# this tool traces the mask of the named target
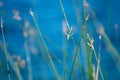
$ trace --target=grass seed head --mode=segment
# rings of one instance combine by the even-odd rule
[[[89,14],[87,15],[85,20],[88,21],[90,16]]]
[[[87,44],[93,51],[94,49],[94,44],[93,46],[94,42],[93,38],[91,39],[89,35],[90,34],[87,34],[87,38],[88,40]]]
[[[3,24],[4,22],[1,16],[1,28],[3,28]]]
[[[31,16],[34,16],[34,13],[31,8],[30,9],[29,14],[30,12]]]

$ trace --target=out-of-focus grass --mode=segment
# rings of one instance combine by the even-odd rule
[[[71,27],[67,18],[67,14],[65,12],[64,7],[62,1],[63,0],[59,0],[60,6],[63,13],[64,18],[67,25],[68,31],[67,35],[63,35],[66,37],[65,42],[67,43],[63,44],[67,47],[66,48],[64,52],[63,49],[57,45],[46,36],[42,34],[36,18],[35,15],[36,13],[31,11],[31,14],[36,27],[35,27],[38,32],[37,33],[41,39],[37,38],[33,36],[31,37],[34,37],[35,41],[38,45],[41,52],[41,53],[39,56],[43,58],[46,63],[51,66],[52,65],[52,69],[55,74],[55,79],[62,80],[80,79],[85,80],[99,80],[101,76],[101,79],[104,80],[104,76],[101,69],[102,63],[100,65],[100,50],[97,58],[97,54],[95,50],[97,50],[93,43],[91,45],[91,40],[89,40],[86,38],[87,30],[90,29],[86,26],[88,26],[87,22],[89,19],[88,15],[89,15],[86,9],[88,7],[89,7],[85,0],[83,0],[83,7],[84,19],[82,24],[79,18],[80,13],[76,10],[78,10],[78,7],[75,7],[76,16],[79,28],[81,32],[79,34],[79,40],[78,40],[75,45],[74,33],[72,36],[71,33],[73,33]],[[114,59],[117,64],[118,65],[116,65],[119,71],[120,67],[119,69],[120,62],[120,56],[118,52],[112,44],[110,40],[104,31],[100,29],[100,33],[102,36],[108,48],[109,48]],[[26,46],[25,45],[26,53],[27,70],[28,70],[27,74],[29,78],[27,79],[32,80],[33,80],[32,66],[34,66],[31,63],[31,58],[29,45],[27,44],[28,40],[25,38],[24,37]],[[8,60],[11,65],[10,67],[12,67],[17,76],[19,80],[24,80],[22,77],[18,63],[14,63],[13,59],[12,58],[8,58],[6,61],[6,64],[8,64]],[[45,40],[52,44],[54,47],[60,50],[63,56],[63,60],[59,59],[59,57],[58,57],[48,48],[46,42],[45,44]],[[81,58],[79,57],[82,51],[80,51],[81,49],[81,41],[82,39],[85,45],[84,48],[87,59],[85,60],[81,60]],[[4,37],[4,33],[2,28],[3,41],[4,45],[0,45],[0,48],[5,50],[2,52],[6,54],[5,56],[8,57],[11,55],[7,53],[9,51],[7,51],[5,42]],[[57,71],[57,67],[55,64],[53,60],[53,57],[59,63],[62,65],[63,69],[62,74],[59,74],[58,69]],[[67,50],[69,50],[69,41],[72,40],[73,47],[74,53],[74,55],[70,58],[67,56],[71,53]],[[2,67],[2,63],[0,60],[0,66],[4,80],[6,80],[6,79],[3,66]],[[25,30],[23,26],[17,22],[14,21],[14,22],[17,26],[18,27],[24,32]],[[0,11],[0,14],[11,21],[13,21],[10,17],[5,14],[4,12]],[[78,69],[81,77],[79,77],[75,74],[74,74],[76,71],[76,65]],[[67,66],[67,60],[68,62],[71,58],[72,60],[70,67]],[[86,61],[87,62],[86,66],[80,66],[82,65],[82,61]],[[93,23],[96,25],[97,20],[95,19],[94,18]],[[93,59],[95,59],[97,64],[93,63]],[[10,76],[10,74],[8,74],[9,78],[9,80],[11,79]],[[92,13],[92,17],[93,19],[93,15]],[[76,0],[72,1],[74,2]],[[87,44],[88,42],[89,44],[89,45]],[[35,63],[38,64],[40,63]],[[9,72],[9,67],[8,69]],[[82,25],[83,23],[83,27]],[[51,64],[49,64],[50,62]],[[87,70],[86,68],[87,66]],[[100,72],[100,76],[99,74]],[[68,37],[70,38],[67,38]],[[48,58],[50,59],[47,59]]]

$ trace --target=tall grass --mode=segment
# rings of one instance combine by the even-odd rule
[[[1,16],[1,29],[3,41],[4,49],[5,54],[4,52],[4,54],[7,66],[7,68],[8,80],[12,80],[10,78],[10,68],[8,59],[8,55],[7,52],[5,39],[4,35],[3,26],[4,28],[3,24],[3,20]]]
[[[0,67],[2,72],[2,76],[4,80],[6,80],[6,78],[4,74],[4,70],[1,60],[0,62]]]
[[[28,74],[28,78],[29,80],[33,80],[32,75],[31,60],[29,49],[28,45],[27,40],[25,40],[25,44],[24,44],[26,52],[26,56],[27,64]]]
[[[94,47],[94,39],[91,38],[87,33],[88,31],[86,30],[90,29],[87,27],[87,23],[89,20],[90,14],[88,14],[86,8],[89,7],[89,6],[86,1],[87,0],[83,0],[83,24],[81,23],[79,19],[79,15],[81,15],[76,11],[77,16],[76,14],[77,21],[79,25],[78,25],[80,29],[79,31],[81,31],[79,34],[79,39],[76,43],[75,39],[72,27],[71,27],[67,18],[67,13],[66,15],[62,1],[63,0],[59,0],[60,7],[64,17],[65,21],[66,22],[68,31],[66,32],[64,36],[66,37],[66,43],[63,45],[67,46],[65,47],[65,51],[61,50],[63,49],[57,45],[56,44],[56,43],[51,40],[46,36],[42,34],[40,26],[39,27],[38,22],[34,12],[30,9],[30,14],[33,20],[41,40],[33,36],[31,36],[35,38],[35,42],[39,45],[39,50],[42,49],[41,52],[42,52],[40,56],[41,57],[49,64],[50,61],[50,67],[52,64],[52,69],[55,74],[55,78],[58,80],[69,80],[73,79],[77,80],[77,77],[83,80],[99,80],[99,78],[101,75],[101,79],[104,80],[104,76],[101,67],[102,63],[100,64],[101,57],[100,53],[101,49],[101,35],[104,39],[105,44],[106,42],[107,47],[109,47],[112,53],[111,54],[114,58],[114,59],[117,63],[117,67],[119,70],[119,64],[120,60],[119,58],[120,56],[118,52],[112,44],[112,43],[104,31],[100,29],[100,35],[99,37],[100,41],[98,55],[96,52],[96,47]],[[9,61],[13,68],[19,80],[24,80],[21,74],[20,69],[17,62],[15,64],[13,60],[8,58],[11,55],[7,54],[7,52],[6,43],[4,35],[3,25],[3,21],[1,18],[1,29],[3,42],[3,46],[4,54],[7,66],[8,75],[8,79],[10,80],[11,79]],[[26,54],[27,70],[29,71],[27,72],[28,78],[29,80],[33,80],[34,79],[32,67],[36,65],[32,65],[29,46],[26,38],[24,36],[25,41],[24,43]],[[59,59],[51,50],[49,50],[45,41],[48,41],[53,46],[61,51],[62,54],[63,52],[63,60]],[[81,41],[82,39],[84,43],[82,44],[85,44],[84,48],[85,52],[87,59],[85,60],[87,63],[87,65],[85,66],[80,66],[82,65],[82,61],[84,61],[84,59],[82,58],[81,60],[81,52],[83,52],[79,50],[81,50]],[[74,56],[73,57],[68,59],[69,54],[70,54],[69,49],[69,41],[72,40],[73,48],[74,52]],[[58,73],[57,66],[56,67],[53,58],[59,63],[62,65],[63,69],[63,73],[61,74]],[[0,62],[0,66],[2,73],[3,79],[6,80],[4,69],[1,60]],[[15,23],[22,31],[23,32],[25,31],[24,27],[20,24],[16,22]],[[75,73],[75,67],[76,65],[79,69],[80,74],[77,76]],[[5,12],[0,11],[0,15],[1,14],[12,21],[14,21],[9,17],[4,13]],[[71,66],[70,64],[71,68],[70,69],[67,65],[67,61],[71,61],[69,59],[72,59]],[[95,58],[97,65],[94,64],[92,60],[94,59]],[[93,19],[95,25],[97,21],[95,18],[94,21]],[[45,58],[47,58],[48,56],[49,60]],[[83,77],[80,77],[78,76],[82,76]],[[87,34],[87,38],[86,35],[86,33]],[[93,56],[92,54],[93,52]],[[86,68],[87,66],[87,70]],[[83,28],[82,26],[83,25]],[[47,54],[44,54],[45,53]],[[99,75],[100,73],[100,76]]]
[[[51,57],[48,49],[43,38],[41,31],[37,23],[36,19],[34,15],[34,11],[33,13],[31,9],[30,12],[30,13],[32,17],[37,29],[42,41],[43,45],[43,46],[45,49],[48,56],[50,60],[50,62],[52,66],[58,80],[60,80],[59,76],[53,61]]]

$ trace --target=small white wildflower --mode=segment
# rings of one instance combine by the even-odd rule
[[[3,24],[4,22],[1,16],[1,28],[3,28]]]
[[[90,44],[93,44],[94,42],[94,40],[92,38],[90,41]]]
[[[20,55],[13,55],[12,57],[14,61],[16,66],[23,68],[25,67],[25,62],[26,64],[25,60],[22,59]]]
[[[93,46],[94,40],[90,38],[89,34],[87,34],[87,38],[89,41],[88,40],[87,44],[93,51],[94,49],[94,44]]]
[[[63,33],[67,36],[66,37],[68,41],[69,39],[73,34],[73,27],[69,27],[71,28],[67,27],[67,24],[63,19],[62,24],[62,29]]]
[[[29,29],[29,31],[28,31],[30,35],[35,35],[35,33],[34,29]]]
[[[69,39],[73,34],[72,30],[73,32],[73,28],[71,26],[69,30],[69,31],[66,36],[67,36],[68,41]]]
[[[88,7],[90,5],[84,0],[84,7]]]
[[[19,65],[21,68],[25,68],[25,64],[26,64],[25,60],[21,60],[19,63]]]
[[[67,34],[67,30],[68,32],[67,26],[65,20],[63,20],[62,23],[62,31],[66,36]]]
[[[100,33],[99,38],[100,41],[102,38]]]
[[[15,10],[13,10],[13,15],[14,13],[13,19],[20,21],[22,19],[20,15],[19,16],[19,11]]]
[[[91,45],[88,41],[87,44],[87,45],[91,47]]]
[[[66,36],[67,34],[67,30],[65,26],[63,29],[63,32]]]
[[[30,9],[29,14],[30,12],[31,16],[34,16],[34,13],[31,8]]]
[[[93,50],[94,50],[94,47],[92,43],[91,45],[88,41],[87,45]]]
[[[85,20],[88,21],[88,20],[90,16],[91,15],[87,15]]]
[[[90,41],[90,37],[88,33],[87,35],[86,35],[88,40]]]
[[[67,40],[69,40],[70,36],[69,34],[65,35],[67,36]]]

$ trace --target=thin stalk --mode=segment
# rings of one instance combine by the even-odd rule
[[[19,69],[17,62],[15,63],[14,64],[15,70],[18,76],[18,78],[19,80],[23,80]]]
[[[27,63],[28,75],[28,79],[31,80],[32,80],[32,73],[31,62],[30,53],[28,49],[28,45],[26,40],[25,42],[25,46],[26,56]]]
[[[70,73],[70,75],[68,79],[69,80],[71,79],[74,67],[77,57],[80,45],[80,43],[84,33],[84,31],[83,29],[80,35],[80,38],[78,42],[78,46],[76,50],[75,51],[75,55],[73,59],[72,67]]]
[[[69,76],[68,80],[71,80],[72,75],[74,67],[77,57],[80,45],[81,40],[83,33],[82,31],[81,36],[78,42],[78,47],[76,48],[75,55],[73,59],[72,67],[70,72],[70,76]]]
[[[66,38],[66,52],[64,56],[64,67],[63,76],[63,80],[66,80],[65,76],[66,78],[66,60],[68,53],[68,40]]]
[[[17,75],[18,76],[18,80],[23,80],[21,75],[19,67],[17,62],[14,62],[11,56],[8,54],[9,59],[9,63],[10,62],[12,67],[14,71]]]
[[[10,68],[8,60],[7,53],[6,44],[4,36],[3,26],[2,17],[1,19],[1,28],[3,41],[4,47],[4,52],[6,53],[4,53],[6,61],[7,67],[8,72],[7,70],[8,73],[8,80],[10,80]]]
[[[58,80],[60,80],[58,73],[56,69],[53,61],[51,57],[48,49],[43,38],[41,31],[37,23],[36,19],[34,15],[32,15],[32,17],[37,29],[40,37],[41,37],[41,40],[43,44],[43,46],[45,49],[50,60],[50,62],[54,71],[56,76]]]
[[[90,80],[94,80],[93,73],[92,60],[92,53],[91,55],[92,51],[90,49],[88,50],[87,48],[87,50],[88,56],[87,54],[88,60],[88,77]],[[87,45],[86,44],[86,46],[87,46]]]
[[[100,65],[99,67],[100,73],[102,80],[104,80],[104,78]],[[97,62],[98,65],[98,61],[97,57],[96,52],[93,48],[93,51],[95,58]]]
[[[8,53],[8,56],[10,64],[13,68],[13,69],[17,75],[18,76],[18,80],[22,80],[22,75],[21,77],[20,71],[18,65],[14,63],[14,62]],[[0,50],[1,49],[3,53],[5,53],[4,48],[3,49],[1,44],[0,46]],[[11,73],[14,78],[12,71]]]
[[[60,5],[65,19],[68,29],[70,30],[70,26],[67,19],[66,15],[62,2],[62,0],[59,0]]]
[[[53,53],[49,51],[49,52],[52,58],[53,56],[60,64],[64,66],[64,63]],[[65,67],[66,71],[70,72],[69,68],[65,65]],[[38,46],[43,46],[43,44],[42,43],[37,41],[37,43],[40,45]],[[75,75],[72,76],[75,77]],[[65,53],[65,52],[64,51],[64,53]]]
[[[67,17],[62,3],[62,0],[59,0],[60,6],[62,10],[66,23],[68,29],[70,32],[70,25],[69,25]],[[73,36],[71,36],[74,47],[75,49],[75,44]]]
[[[86,27],[87,23],[85,19],[86,19],[86,11],[84,6],[84,2],[83,4],[83,8],[84,12],[83,10],[84,14],[84,27],[79,27],[82,26],[82,22],[80,18],[81,15],[78,9],[80,8],[77,8],[81,5],[80,4],[79,5],[80,1],[73,0],[75,12],[76,14],[77,24],[78,22],[79,28],[80,28],[82,32],[81,31],[82,36],[85,32]],[[86,75],[82,74],[82,80],[85,80],[85,76]],[[83,73],[84,71],[82,70],[84,69],[80,67],[80,72]],[[78,61],[79,63],[77,64],[80,64],[79,60],[80,62],[80,59],[78,57]],[[83,61],[82,62],[83,64]]]
[[[98,77],[100,65],[100,54],[99,54],[97,62],[98,62],[97,66],[97,70],[95,76],[95,80],[98,80]]]
[[[84,26],[83,30],[87,31],[84,29],[88,28],[86,27],[87,25],[86,18],[87,14],[86,16],[86,10],[84,5],[86,1],[87,0],[83,0],[83,4],[84,16]]]
[[[78,45],[78,48],[76,49],[75,56],[74,55],[73,64],[72,64],[72,68],[70,72],[69,80],[71,79],[72,74],[73,70],[76,60],[78,54],[79,46],[80,46],[80,40]],[[62,0],[59,0],[60,5],[69,31],[70,31],[70,26],[67,19],[66,14],[65,14],[65,11],[62,3]],[[74,42],[74,39],[73,36],[71,36],[72,40],[75,49],[75,42]],[[80,39],[81,40],[81,39]]]
[[[99,36],[99,46],[98,55],[98,59],[97,70],[95,76],[95,80],[98,80],[99,71],[100,63],[100,57],[101,45],[101,33]]]
[[[4,80],[6,80],[6,78],[4,74],[4,70],[2,65],[2,61],[0,59],[0,67],[2,71],[2,76]]]
[[[83,69],[82,69],[80,61],[80,57],[78,57],[78,62],[77,63],[79,68],[80,74],[81,72],[82,79],[80,80],[85,80],[84,77],[83,73]],[[78,55],[79,55],[79,54],[78,53]]]

